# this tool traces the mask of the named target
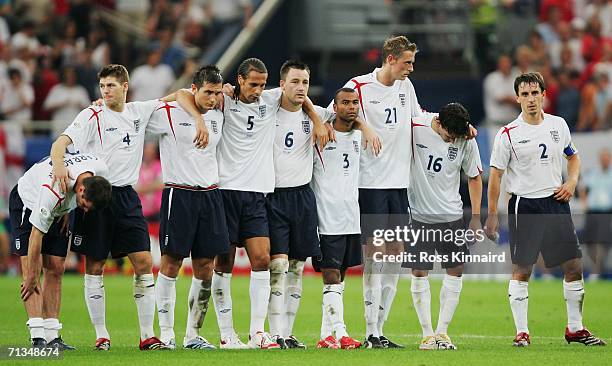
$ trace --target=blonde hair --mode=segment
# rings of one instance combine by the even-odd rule
[[[383,63],[386,62],[387,56],[391,55],[395,58],[399,58],[403,52],[408,51],[412,52],[417,53],[418,51],[417,45],[409,40],[404,36],[395,36],[387,39],[384,43],[382,49],[382,53]]]

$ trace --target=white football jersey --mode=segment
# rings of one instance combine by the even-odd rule
[[[282,92],[280,88],[264,91],[258,101],[254,103],[246,104],[226,96],[224,102],[224,111],[225,121],[223,134],[218,147],[219,183],[221,189],[266,193],[273,192],[275,183],[273,155],[273,147],[275,134],[276,114],[280,105]]]
[[[354,130],[350,132],[336,132],[336,142],[329,142],[322,151],[318,151],[314,159],[314,166],[313,177],[311,185],[316,197],[319,228],[319,234],[330,235],[360,234],[359,188],[358,183],[360,166],[359,162],[361,151],[361,131]]]
[[[179,106],[177,102],[162,104],[153,114],[151,118],[150,127],[146,132],[154,134],[160,134],[160,154],[163,179],[163,183],[204,187],[215,185],[219,182],[217,159],[217,145],[221,138],[223,123],[223,113],[219,110],[211,110],[202,115],[209,133],[208,145],[203,149],[197,148],[193,142],[196,132],[195,122],[191,116]]]
[[[277,114],[275,138],[274,143],[274,162],[276,182],[275,187],[295,187],[307,184],[312,180],[314,146],[312,142],[312,134],[313,124],[307,114],[302,110],[291,112],[284,109],[280,108]],[[327,110],[319,106],[315,106],[315,110],[323,122],[329,120],[333,114]]]
[[[569,129],[564,119],[560,117],[544,113],[544,120],[538,125],[532,125],[525,122],[521,113],[518,118],[500,129],[495,138],[490,162],[490,166],[506,171],[508,193],[527,198],[541,198],[551,196],[562,183],[562,165],[565,158],[578,153],[572,143]]]
[[[109,174],[107,167],[103,160],[91,154],[76,153],[78,154],[64,154],[64,164],[68,170],[71,178],[65,194],[60,191],[58,183],[51,187],[52,177],[52,164],[50,156],[33,165],[18,181],[18,193],[26,208],[32,211],[29,220],[34,226],[44,233],[47,233],[55,217],[60,217],[76,207],[76,200],[73,188],[79,175],[85,172],[90,172],[95,175],[105,177]]]
[[[123,112],[116,112],[106,107],[89,107],[81,111],[72,124],[62,133],[72,139],[76,151],[84,153],[92,153],[101,158],[109,168],[109,174],[107,178],[112,185],[119,187],[133,185],[137,183],[142,160],[145,137],[145,131],[148,127],[151,115],[159,106],[161,102],[157,100],[151,101],[126,103]]]
[[[415,164],[411,172],[411,183],[409,191],[409,200],[412,214],[415,219],[421,222],[430,223],[452,222],[462,218],[463,212],[463,204],[459,193],[461,170],[469,177],[475,177],[482,173],[482,165],[479,154],[479,150],[475,139],[468,140],[461,138],[452,143],[447,143],[432,128],[433,114],[413,119],[413,152]]]
[[[414,87],[408,78],[401,81],[397,81],[391,86],[385,86],[376,80],[376,74],[381,68],[376,68],[372,73],[356,77],[348,81],[344,86],[355,89],[359,93],[360,103],[359,117],[365,121],[381,139],[383,148],[377,158],[369,149],[361,154],[360,169],[360,188],[386,189],[399,188],[407,188],[409,184],[409,175],[412,158],[411,143],[411,118],[422,115],[423,113],[417,99]],[[332,109],[333,101],[327,109]]]

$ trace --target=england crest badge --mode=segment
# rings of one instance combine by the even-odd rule
[[[551,132],[550,130],[551,137],[554,142],[557,143],[560,141],[559,132],[556,130],[552,130]]]
[[[454,161],[457,158],[458,148],[453,146],[449,146],[447,156],[450,161]]]

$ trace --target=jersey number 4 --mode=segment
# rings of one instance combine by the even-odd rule
[[[122,141],[126,143],[129,147],[131,141],[129,135],[130,134],[126,134],[126,135],[123,139]]]

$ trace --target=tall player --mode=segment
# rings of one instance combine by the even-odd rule
[[[224,96],[224,111],[225,121],[223,135],[218,148],[219,176],[219,184],[223,198],[231,246],[229,254],[217,256],[212,284],[213,299],[221,336],[220,348],[244,348],[233,327],[230,287],[231,274],[234,262],[236,246],[245,246],[252,267],[250,284],[251,314],[249,337],[249,347],[267,349],[280,347],[264,330],[265,319],[268,311],[270,292],[270,246],[268,222],[264,194],[273,192],[275,183],[273,156],[273,149],[276,115],[281,103],[281,89],[264,90],[268,74],[265,64],[260,59],[250,58],[243,61],[238,68],[237,84],[232,97]],[[326,143],[327,133],[320,119],[312,107],[312,103],[304,103],[304,107],[313,123],[313,134],[316,139]]]
[[[154,112],[151,118],[151,125],[158,127],[148,132],[160,134],[160,154],[165,188],[162,195],[160,235],[162,258],[156,286],[156,295],[160,328],[160,339],[170,348],[175,348],[174,317],[176,298],[176,282],[184,257],[192,256],[193,277],[188,297],[188,317],[183,346],[188,349],[214,349],[215,347],[198,334],[206,315],[211,294],[211,283],[215,256],[229,251],[227,228],[221,194],[218,188],[219,181],[216,151],[223,127],[223,114],[216,107],[218,97],[222,96],[222,78],[216,66],[206,66],[199,69],[194,75],[191,87],[196,105],[202,114],[209,134],[209,141],[205,149],[197,149],[192,140],[195,133],[195,122],[186,111],[175,102],[165,104]]]
[[[437,349],[452,350],[457,349],[448,335],[448,328],[459,301],[462,285],[463,262],[454,260],[454,254],[469,253],[466,242],[465,227],[463,220],[463,205],[459,190],[462,169],[468,177],[468,185],[472,210],[472,219],[469,226],[473,230],[472,238],[480,227],[480,211],[482,191],[481,164],[478,147],[474,139],[467,140],[463,137],[469,134],[470,117],[466,109],[460,103],[451,103],[444,106],[437,117],[427,116],[413,120],[413,146],[415,165],[411,172],[411,185],[409,191],[413,220],[412,224],[413,230],[426,230],[431,233],[451,231],[455,234],[450,241],[446,236],[432,235],[430,240],[423,240],[407,248],[407,252],[414,254],[416,259],[413,263],[403,263],[404,266],[412,268],[411,292],[415,309],[422,328],[423,338],[419,347],[424,350]],[[437,327],[435,333],[432,327],[431,314],[431,295],[427,272],[433,269],[433,262],[422,260],[421,253],[425,253],[429,256],[437,254],[449,258],[441,263],[446,272],[440,293],[440,308]]]
[[[524,347],[530,344],[527,316],[528,310],[528,283],[533,265],[541,253],[547,268],[560,265],[564,274],[563,289],[568,319],[565,335],[565,341],[582,343],[588,346],[605,345],[605,341],[591,334],[583,325],[582,310],[585,293],[580,249],[571,216],[569,201],[573,195],[579,177],[580,161],[572,141],[566,121],[560,117],[543,113],[542,107],[546,91],[544,80],[539,73],[525,73],[515,79],[514,88],[522,113],[513,121],[500,129],[495,138],[491,159],[491,168],[488,190],[488,216],[485,227],[487,235],[494,238],[498,228],[497,203],[499,199],[501,177],[507,169],[507,190],[511,197],[508,204],[511,258],[513,263],[512,276],[509,285],[509,299],[517,333],[513,342],[513,346]],[[567,181],[562,181],[562,167],[564,157],[567,162]]]
[[[408,200],[407,191],[412,158],[411,143],[411,118],[422,114],[413,85],[408,77],[413,71],[415,56],[418,51],[416,45],[403,36],[388,38],[382,48],[383,65],[371,73],[353,78],[346,83],[345,87],[353,88],[358,92],[360,105],[359,116],[381,139],[386,149],[378,156],[368,151],[361,154],[360,163],[359,192],[359,206],[362,214],[382,217],[381,225],[386,226],[391,223],[393,215],[408,215]],[[366,325],[366,337],[365,348],[402,348],[383,335],[383,326],[388,316],[396,292],[401,263],[392,263],[374,264],[372,257],[375,251],[385,250],[390,253],[399,254],[403,249],[399,243],[387,244],[385,248],[375,248],[366,237],[366,243],[363,284]]]
[[[61,283],[68,246],[67,213],[78,206],[85,211],[104,208],[110,202],[111,192],[110,183],[102,177],[107,174],[107,167],[101,159],[89,154],[66,154],[62,161],[74,179],[69,180],[65,193],[60,192],[51,182],[51,159],[47,158],[32,166],[18,182],[11,192],[9,204],[11,226],[14,239],[13,252],[19,256],[23,278],[21,289],[21,296],[29,318],[27,324],[30,331],[32,346],[37,348],[52,347],[64,350],[74,350],[75,348],[65,343],[59,335],[62,325],[59,321],[61,294]],[[41,269],[43,273],[42,289],[39,283]]]
[[[124,66],[112,64],[102,68],[98,74],[100,91],[105,103],[100,107],[89,107],[80,112],[74,121],[52,145],[53,177],[60,181],[61,190],[65,192],[65,184],[70,174],[61,161],[68,145],[73,144],[78,151],[94,153],[109,166],[108,179],[113,187],[111,206],[87,215],[82,210],[76,209],[71,249],[86,256],[85,299],[92,323],[96,331],[96,350],[110,350],[110,336],[106,328],[105,317],[105,294],[103,282],[103,268],[109,253],[114,257],[127,255],[134,269],[133,291],[138,313],[140,329],[140,350],[162,349],[165,345],[154,335],[153,326],[155,311],[154,283],[149,237],[139,198],[133,188],[137,181],[143,153],[145,130],[148,126],[150,117],[160,104],[159,100],[151,101],[126,103],[129,75]],[[199,133],[195,139],[200,147],[207,142],[207,134]],[[202,130],[203,122],[199,115],[198,130]]]
[[[327,316],[331,324],[331,334],[322,334],[316,348],[333,348],[352,349],[361,347],[361,342],[355,340],[348,335],[343,317],[344,309],[342,296],[344,291],[342,282],[347,268],[362,264],[359,205],[358,201],[359,157],[361,153],[361,132],[352,128],[358,115],[359,101],[358,93],[353,88],[341,88],[335,94],[333,107],[336,117],[332,123],[337,140],[328,144],[314,160],[314,168],[312,185],[317,201],[318,224],[322,256],[315,259],[313,263],[322,273],[323,283],[323,317]]]
[[[281,106],[276,115],[276,123],[274,143],[274,153],[275,185],[274,192],[267,195],[266,206],[269,223],[271,248],[270,275],[271,291],[268,315],[271,338],[283,348],[307,348],[293,334],[293,326],[302,293],[302,275],[306,258],[320,255],[319,243],[317,233],[317,208],[314,194],[309,184],[312,178],[314,149],[312,138],[313,123],[302,108],[307,96],[309,86],[310,68],[300,61],[288,60],[280,68],[280,85],[282,92]],[[332,113],[323,108],[315,106],[315,110],[323,122],[331,118]]]

